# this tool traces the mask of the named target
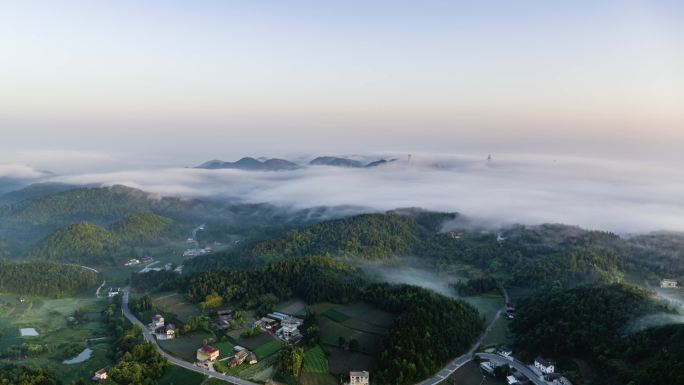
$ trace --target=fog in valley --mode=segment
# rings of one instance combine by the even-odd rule
[[[358,212],[386,210],[402,207],[419,207],[432,210],[459,212],[486,225],[561,223],[622,233],[646,232],[662,229],[684,231],[684,171],[673,164],[620,161],[531,155],[495,155],[487,161],[487,155],[465,156],[414,154],[409,162],[405,154],[372,155],[363,158],[369,160],[397,158],[395,162],[372,168],[346,168],[326,166],[304,166],[296,170],[263,172],[232,169],[215,170],[169,167],[145,168],[124,168],[115,171],[97,172],[97,157],[91,157],[90,170],[83,172],[64,172],[54,175],[42,170],[47,168],[30,167],[25,164],[0,164],[0,179],[27,184],[38,181],[94,185],[110,185],[121,184],[159,194],[192,197],[228,198],[250,203],[264,202],[297,209],[321,206],[355,207]],[[54,158],[54,164],[59,165],[60,158]]]

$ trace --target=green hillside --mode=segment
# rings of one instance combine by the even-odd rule
[[[114,252],[121,243],[120,239],[113,233],[95,224],[84,222],[71,225],[57,231],[39,243],[37,247],[31,252],[31,256],[37,258],[58,261],[80,262],[93,260]]]
[[[12,263],[0,261],[0,291],[29,295],[38,295],[52,297],[65,297],[70,296],[82,289],[96,285],[100,280],[96,272],[78,266],[58,264],[51,262]]]
[[[350,256],[374,259],[390,258],[394,256],[407,254],[413,247],[421,230],[415,219],[410,217],[396,214],[364,214],[358,216],[319,223],[303,229],[290,230],[284,237],[258,244],[253,250],[255,255],[287,257],[329,254],[339,256]]]
[[[173,223],[171,219],[159,216],[150,212],[132,215],[112,225],[110,230],[89,222],[80,222],[58,230],[40,242],[35,249],[31,251],[30,256],[35,258],[42,259],[83,263],[93,263],[97,265],[107,264],[115,261],[121,253],[123,247],[153,244],[160,241],[160,239]]]
[[[157,215],[152,212],[145,212],[132,215],[112,225],[112,231],[122,242],[138,244],[147,244],[156,242],[173,224],[173,220]]]

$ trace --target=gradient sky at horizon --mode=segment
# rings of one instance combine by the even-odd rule
[[[676,1],[362,1],[326,2],[304,1],[192,1],[58,1],[3,1],[0,5],[0,151],[0,162],[30,151],[88,151],[142,159],[154,152],[181,163],[249,155],[283,155],[300,152],[428,151],[543,152],[684,160],[684,2]]]

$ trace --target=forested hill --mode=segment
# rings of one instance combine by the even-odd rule
[[[421,230],[415,219],[410,217],[396,214],[364,214],[352,217],[318,223],[306,228],[292,230],[286,233],[282,238],[257,244],[253,251],[255,255],[273,257],[288,257],[329,254],[337,256],[349,256],[375,259],[380,258],[388,258],[409,253],[418,239]]]
[[[137,245],[147,245],[158,242],[174,221],[149,212],[135,214],[113,225],[111,231],[93,223],[83,222],[74,224],[58,230],[42,241],[38,245],[29,255],[33,258],[101,265],[114,262],[120,253],[122,247]]]
[[[83,289],[94,286],[100,281],[96,272],[77,266],[60,264],[48,262],[10,263],[0,261],[0,291],[9,292],[25,295],[37,295],[49,297],[68,297]]]
[[[259,307],[259,312],[268,311],[280,301],[294,297],[299,297],[310,303],[325,301],[334,302],[366,301],[397,316],[395,322],[383,340],[381,352],[378,356],[378,370],[375,377],[378,384],[397,385],[413,384],[436,372],[451,359],[465,352],[483,329],[483,322],[476,310],[465,302],[440,295],[426,289],[414,286],[370,282],[361,271],[340,260],[327,257],[302,257],[282,260],[257,269],[245,270],[221,270],[206,272],[194,276],[187,282],[187,295],[196,302],[208,300],[215,302],[217,294],[226,303],[240,303],[249,308]],[[134,278],[134,283],[147,283],[155,274],[146,274]]]
[[[672,344],[663,342],[663,332],[667,335],[676,334],[681,342],[683,336],[681,331],[660,332],[656,330],[629,335],[628,326],[641,317],[652,312],[667,310],[652,299],[655,294],[632,286],[615,284],[582,286],[564,291],[553,291],[528,297],[518,304],[517,315],[511,326],[514,332],[516,349],[553,358],[571,368],[573,360],[580,359],[592,366],[594,377],[591,384],[624,384],[641,376],[642,367],[627,364],[631,362],[648,362],[652,365],[660,365],[668,360],[664,356],[653,362],[645,351],[661,352]],[[654,378],[633,382],[638,385],[681,382],[659,382]],[[658,374],[664,378],[675,371],[673,367],[659,366],[665,373]]]

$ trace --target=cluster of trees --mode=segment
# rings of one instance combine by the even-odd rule
[[[37,295],[49,297],[63,297],[70,296],[85,288],[93,286],[99,282],[98,274],[94,272],[77,266],[60,264],[48,262],[13,263],[0,261],[0,291],[29,295]]]
[[[349,301],[357,296],[359,288],[363,286],[364,282],[361,271],[341,261],[326,257],[312,257],[282,260],[260,268],[245,271],[237,270],[219,270],[202,273],[191,277],[188,282],[187,293],[192,300],[199,303],[203,301],[212,294],[218,294],[227,302],[241,304],[248,308],[256,308],[261,302],[262,296],[268,295],[274,296],[274,302],[296,296],[302,298],[309,303],[326,301],[343,302]]]
[[[617,347],[621,333],[629,321],[637,318],[653,310],[655,305],[649,299],[653,294],[635,287],[621,284],[611,285],[586,285],[563,291],[552,291],[531,296],[520,301],[518,305],[518,314],[511,326],[516,336],[516,344],[528,351],[553,356],[568,356],[591,357],[602,354]]]
[[[9,364],[0,367],[0,384],[23,385],[61,385],[61,382],[52,375],[47,373],[41,369],[35,369],[23,366],[17,366]]]
[[[411,384],[421,381],[443,367],[448,360],[465,352],[469,349],[482,330],[484,322],[475,308],[462,301],[452,299],[423,288],[407,285],[395,285],[381,283],[368,286],[364,291],[362,298],[380,308],[398,315],[388,333],[383,340],[375,377],[378,384]]]
[[[302,368],[304,359],[305,353],[303,348],[288,347],[280,351],[279,362],[279,369],[281,373],[284,373],[291,378],[298,379],[301,373]]]
[[[253,255],[271,257],[293,257],[331,254],[329,255],[359,257],[373,259],[384,259],[408,253],[415,241],[418,223],[410,216],[391,214],[364,214],[352,217],[322,222],[303,229],[290,230],[282,238],[257,244],[253,249]]]
[[[161,236],[169,229],[173,221],[150,212],[145,212],[132,215],[119,222],[115,223],[110,230],[90,222],[81,222],[69,225],[56,231],[39,243],[30,253],[30,257],[53,260],[95,264],[114,263],[117,258],[123,257],[123,250],[126,246],[141,245],[149,245],[159,241]]]
[[[22,343],[23,344],[10,346],[3,350],[1,354],[2,358],[20,359],[24,359],[37,356],[44,353],[48,351],[48,347],[44,344]]]
[[[668,311],[650,299],[655,294],[632,286],[620,284],[605,285],[599,284],[581,286],[567,290],[559,290],[533,296],[520,301],[516,318],[511,325],[515,335],[515,345],[523,352],[546,355],[561,361],[581,359],[592,365],[595,378],[589,380],[597,384],[628,384],[635,385],[671,383],[681,383],[684,375],[681,359],[684,355],[684,324],[657,327],[630,334],[631,327],[642,316],[658,311]]]
[[[466,281],[459,280],[455,283],[450,285],[462,296],[471,296],[491,292],[500,289],[499,285],[497,281],[494,277],[490,276],[482,276],[484,277],[473,278]]]

